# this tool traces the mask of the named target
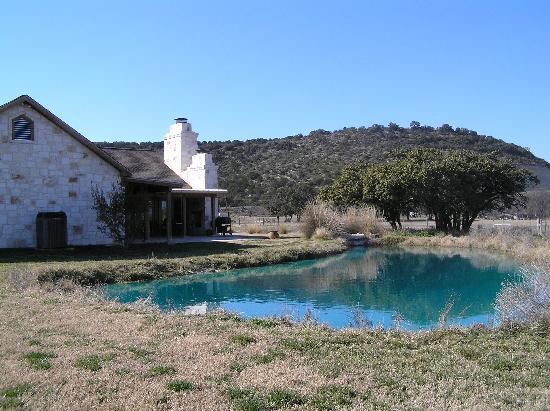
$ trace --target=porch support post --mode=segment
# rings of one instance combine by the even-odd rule
[[[149,240],[151,231],[150,228],[150,218],[151,214],[150,203],[150,199],[148,193],[145,193],[144,195],[143,193],[145,205],[144,218],[145,232],[144,237],[145,235],[145,240]]]
[[[166,229],[167,235],[167,240],[169,243],[172,239],[172,194],[170,190],[167,195],[167,225]]]
[[[184,237],[187,236],[187,199],[186,197],[182,195],[183,215],[183,219],[184,229],[183,233]]]
[[[212,233],[215,234],[215,217],[216,219],[215,210],[215,197],[213,196],[210,197],[211,215],[211,224]]]

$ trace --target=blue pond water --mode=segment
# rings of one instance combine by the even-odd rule
[[[455,301],[448,315],[448,324],[465,326],[480,323],[491,325],[494,320],[493,302],[504,282],[516,281],[519,266],[512,261],[488,253],[450,249],[436,250],[385,248],[353,249],[339,256],[257,268],[242,269],[213,274],[205,274],[146,282],[108,285],[103,287],[107,297],[122,302],[130,302],[146,298],[163,309],[199,313],[219,308],[249,317],[289,316],[299,320],[309,310],[317,321],[334,327],[363,326],[368,323],[373,326],[394,327],[398,321],[401,328],[411,330],[431,328],[438,324],[440,315],[449,301]]]

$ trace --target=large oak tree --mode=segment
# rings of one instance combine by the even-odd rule
[[[333,184],[321,190],[320,197],[340,207],[344,207],[361,204],[372,204],[378,207],[386,218],[394,228],[401,225],[400,217],[403,213],[414,210],[425,212],[434,216],[437,230],[467,232],[480,213],[495,210],[502,211],[511,207],[524,205],[525,199],[523,193],[529,184],[538,182],[536,178],[526,170],[514,166],[510,161],[499,158],[493,154],[480,154],[464,150],[414,149],[393,152],[390,160],[384,163],[368,166],[348,166]]]

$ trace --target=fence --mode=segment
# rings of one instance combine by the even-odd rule
[[[537,230],[538,234],[546,236],[548,236],[549,233],[550,235],[550,221],[548,221],[538,220],[537,225]]]

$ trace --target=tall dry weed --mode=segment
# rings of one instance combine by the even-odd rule
[[[302,216],[302,229],[303,235],[307,238],[311,238],[315,233],[317,229],[322,228],[334,235],[342,233],[342,226],[340,217],[338,211],[326,203],[319,201],[313,201],[308,203],[304,209]]]
[[[364,207],[351,207],[341,214],[340,216],[342,223],[342,227],[344,232],[352,234],[357,233],[369,234],[374,233],[380,233],[381,227],[377,219],[377,213],[375,207],[369,206]]]
[[[550,328],[550,271],[534,267],[522,270],[521,277],[519,282],[506,285],[497,296],[495,306],[497,317],[504,325],[511,324],[515,324],[531,326],[542,326]]]
[[[328,204],[320,201],[314,201],[305,206],[302,217],[302,232],[306,238],[311,238],[318,229],[324,229],[332,236],[338,236],[348,234],[362,233],[364,234],[379,233],[382,227],[378,221],[377,216],[376,209],[370,206],[362,207],[351,207],[344,211],[340,211]]]

